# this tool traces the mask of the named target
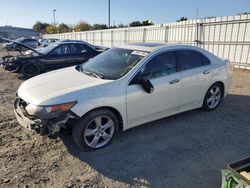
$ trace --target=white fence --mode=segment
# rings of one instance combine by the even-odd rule
[[[246,68],[250,69],[250,13],[245,15],[242,15],[204,19],[194,20],[150,26],[142,27],[134,27],[114,29],[79,32],[64,33],[58,34],[44,35],[43,38],[57,38],[63,40],[68,39],[79,40],[83,40],[95,45],[110,47],[121,45],[125,43],[142,42],[155,42],[178,43],[196,45],[205,49],[224,59],[229,59],[234,66],[242,68]]]

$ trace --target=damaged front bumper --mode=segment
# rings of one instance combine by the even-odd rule
[[[18,71],[19,67],[15,62],[13,58],[15,57],[3,57],[0,62],[0,66],[5,70],[10,72],[14,72]]]
[[[24,127],[30,131],[37,133],[41,135],[47,135],[54,138],[58,136],[59,133],[61,128],[65,128],[65,125],[68,120],[69,120],[70,116],[69,114],[65,114],[56,118],[45,120],[38,119],[28,114],[25,109],[25,101],[19,98],[17,98],[14,102],[14,109],[15,115],[19,124]]]

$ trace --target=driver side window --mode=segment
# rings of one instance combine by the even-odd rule
[[[152,79],[165,76],[177,72],[177,66],[175,53],[174,51],[172,52],[165,52],[156,56],[147,63],[142,69],[140,73],[141,73],[141,77],[145,78],[146,79]]]

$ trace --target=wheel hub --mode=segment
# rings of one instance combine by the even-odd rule
[[[96,117],[90,121],[86,127],[84,134],[84,138],[85,142],[89,147],[94,148],[99,148],[105,145],[110,141],[113,136],[114,132],[114,123],[112,119],[108,116],[103,115],[101,116]]]

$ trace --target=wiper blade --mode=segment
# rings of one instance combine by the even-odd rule
[[[82,71],[83,73],[93,77],[93,76],[100,79],[103,79],[103,76],[94,72],[84,71]]]

